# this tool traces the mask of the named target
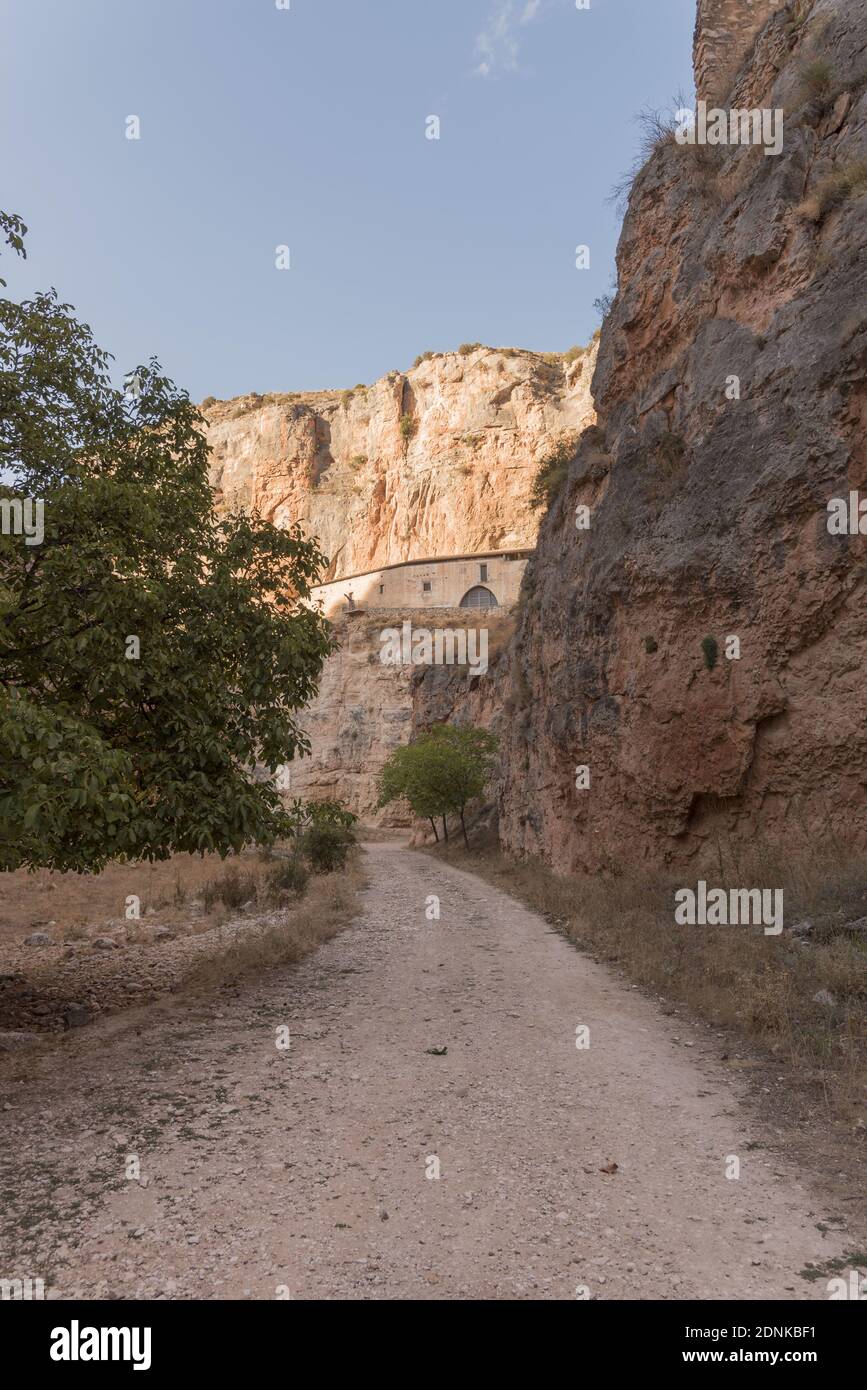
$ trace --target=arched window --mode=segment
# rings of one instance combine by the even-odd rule
[[[496,598],[490,589],[480,584],[469,589],[460,601],[460,608],[491,608],[499,606]]]

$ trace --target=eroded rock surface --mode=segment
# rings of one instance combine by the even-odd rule
[[[540,516],[527,503],[538,465],[564,437],[576,436],[594,418],[590,386],[596,352],[596,343],[570,361],[557,355],[484,347],[429,357],[414,368],[352,391],[249,397],[204,404],[213,456],[212,480],[219,502],[257,508],[277,525],[301,522],[309,534],[317,536],[330,563],[325,578],[357,573],[404,560],[533,546]]]
[[[775,158],[749,146],[692,147],[664,139],[634,183],[618,251],[619,292],[604,326],[593,387],[600,420],[584,434],[566,482],[545,518],[527,575],[516,643],[483,695],[457,701],[452,716],[492,722],[502,736],[501,836],[510,851],[538,853],[565,872],[640,864],[730,863],[760,835],[793,851],[822,839],[867,844],[866,536],[829,534],[827,503],[857,490],[866,498],[867,116],[864,0],[819,0],[779,10],[761,30],[729,96],[737,107],[780,107],[785,113],[783,152]],[[590,530],[575,528],[579,503],[590,507]],[[576,766],[590,767],[590,789],[576,789]],[[738,638],[740,659],[726,658],[729,638]]]

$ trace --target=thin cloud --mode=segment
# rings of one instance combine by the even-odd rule
[[[520,40],[520,30],[538,17],[542,8],[542,0],[494,0],[494,4],[483,28],[476,38],[476,50],[481,60],[474,71],[476,76],[487,77],[501,73],[513,73],[519,70]]]

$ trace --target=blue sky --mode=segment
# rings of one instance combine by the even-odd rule
[[[645,105],[671,109],[674,92],[691,90],[691,42],[696,0],[592,0],[589,11],[578,11],[573,0],[295,0],[284,10],[273,0],[2,0],[3,56],[0,205],[21,214],[30,227],[26,268],[3,258],[11,295],[55,284],[117,358],[118,374],[154,353],[193,397],[350,386],[408,366],[417,354],[474,341],[556,351],[587,340],[599,321],[593,303],[611,282],[620,215],[605,199],[638,150],[637,112]],[[591,246],[591,270],[576,271],[574,249],[581,242]],[[275,269],[275,247],[289,246],[291,269]],[[425,139],[426,119],[439,116],[440,140]],[[140,117],[141,139],[124,136],[129,115]]]

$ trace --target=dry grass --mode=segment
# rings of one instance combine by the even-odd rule
[[[850,163],[824,179],[808,197],[795,209],[802,219],[817,224],[821,223],[832,211],[841,206],[850,199],[855,199],[867,193],[867,160]]]
[[[205,915],[200,922],[201,929],[208,929],[222,913],[221,904],[229,905],[215,886],[222,881],[243,878],[248,893],[240,902],[256,897],[258,884],[273,873],[275,861],[269,852],[249,850],[223,861],[216,853],[202,856],[179,854],[159,863],[116,863],[97,874],[58,873],[45,870],[0,873],[0,946],[14,941],[39,928],[62,940],[79,940],[108,920],[124,920],[126,898],[133,894],[141,900],[141,922],[155,913],[163,925],[175,926],[188,922],[190,902],[199,901],[205,903]]]
[[[867,933],[847,931],[848,922],[867,915],[867,869],[863,861],[817,847],[791,858],[768,851],[737,854],[720,850],[720,872],[715,883],[730,886],[773,885],[784,889],[785,927],[780,937],[765,936],[761,928],[677,926],[674,921],[674,891],[691,883],[687,876],[625,874],[616,878],[565,878],[535,860],[509,862],[490,839],[469,852],[451,843],[445,855],[513,893],[582,948],[618,968],[631,979],[774,1056],[774,1067],[787,1066],[792,1086],[805,1088],[835,1119],[857,1126],[863,1109],[867,1079],[867,1024]],[[807,917],[814,924],[808,940],[797,939],[787,929]],[[815,1002],[818,991],[827,991],[833,1003]]]
[[[285,905],[288,898],[303,895],[309,873],[300,861],[287,852],[286,857],[263,856],[263,862],[245,871],[230,863],[221,874],[204,885],[201,896],[205,911],[210,912],[220,902],[231,911],[247,906],[265,908]]]
[[[313,878],[305,896],[295,907],[275,911],[263,925],[250,925],[232,933],[224,943],[199,961],[184,978],[182,987],[193,991],[210,990],[232,982],[243,976],[279,965],[296,963],[339,932],[356,914],[358,893],[366,881],[358,851],[352,851],[343,869]]]

